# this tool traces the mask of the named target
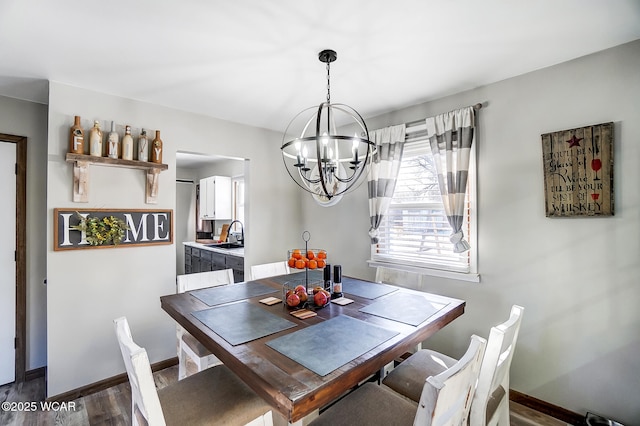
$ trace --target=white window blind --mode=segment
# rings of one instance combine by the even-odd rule
[[[437,172],[428,142],[424,136],[415,135],[406,141],[401,165],[392,203],[379,229],[379,242],[372,252],[373,261],[420,268],[427,268],[462,273],[471,273],[471,253],[476,247],[473,234],[471,236],[469,190],[466,199],[466,221],[462,228],[467,239],[472,247],[471,251],[463,253],[454,253],[449,237],[452,232],[444,211],[437,180]]]

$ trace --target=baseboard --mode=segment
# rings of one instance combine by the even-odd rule
[[[68,402],[84,396],[90,395],[117,385],[127,382],[128,378],[126,372],[76,389],[47,398],[47,401]],[[169,359],[158,362],[151,365],[152,372],[154,372],[162,370],[178,364],[178,357],[174,357]]]
[[[585,424],[584,417],[574,412],[533,397],[519,392],[512,389],[509,389],[510,400],[527,407],[545,414],[572,425],[580,426]]]
[[[34,369],[30,370],[29,370],[25,372],[25,381],[28,381],[36,379],[43,377],[46,377],[46,366],[45,366]]]

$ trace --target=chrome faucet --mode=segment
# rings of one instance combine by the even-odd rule
[[[244,228],[242,222],[238,220],[234,220],[230,223],[229,228],[229,230],[231,230],[233,226],[235,223],[239,223],[241,227],[241,237],[239,241],[240,243],[244,245]],[[231,232],[229,232],[227,235],[226,242],[228,242]]]

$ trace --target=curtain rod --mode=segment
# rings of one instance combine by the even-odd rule
[[[425,124],[425,118],[411,122],[406,123],[406,127],[413,127],[423,125]],[[477,103],[471,106],[476,111],[482,108],[482,103]],[[418,129],[414,130],[411,131],[418,131]]]

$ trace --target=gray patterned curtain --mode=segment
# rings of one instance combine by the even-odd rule
[[[454,253],[460,253],[469,250],[470,246],[464,238],[462,227],[464,220],[465,198],[468,176],[469,162],[475,127],[475,113],[472,106],[425,119],[431,150],[434,156],[438,175],[438,181],[446,215],[453,231],[449,239],[454,245]]]
[[[371,226],[369,232],[372,244],[378,244],[378,229],[392,199],[400,166],[405,138],[405,124],[401,124],[374,131],[370,135],[370,140],[376,144],[377,152],[373,155],[368,177],[369,209]]]

